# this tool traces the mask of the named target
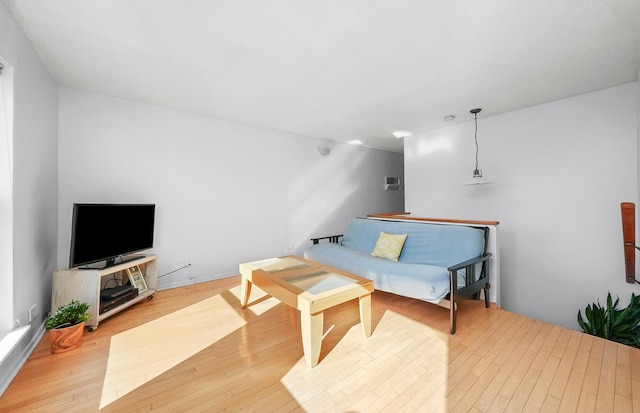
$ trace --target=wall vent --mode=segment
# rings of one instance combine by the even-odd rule
[[[402,189],[400,178],[395,177],[391,177],[385,176],[384,181],[384,185],[385,190],[390,191],[398,191]]]

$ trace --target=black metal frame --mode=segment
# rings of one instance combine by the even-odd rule
[[[490,253],[484,253],[483,255],[448,268],[450,276],[450,291],[445,300],[449,300],[450,316],[450,334],[455,334],[456,330],[457,312],[457,303],[460,299],[471,298],[478,299],[480,290],[484,290],[485,307],[490,308],[489,293],[490,285],[488,277],[489,265],[489,259],[493,255]],[[457,271],[465,269],[465,287],[458,289]],[[476,269],[479,264],[481,268],[477,281],[472,281],[475,279]]]
[[[312,241],[314,245],[319,243],[320,240],[328,239],[330,243],[339,243],[339,238],[344,236],[341,234],[339,235],[335,235],[317,238],[312,238],[311,241]]]

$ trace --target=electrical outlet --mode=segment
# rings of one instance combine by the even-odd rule
[[[30,323],[33,321],[38,313],[38,311],[37,304],[34,304],[33,306],[29,308],[28,318]]]
[[[290,245],[288,247],[287,245],[285,252],[290,254],[294,253],[294,248],[295,250],[294,246]]]

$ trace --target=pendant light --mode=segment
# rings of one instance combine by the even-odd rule
[[[477,122],[477,115],[481,110],[481,108],[476,108],[469,111],[474,114],[475,130],[474,138],[475,142],[476,149],[475,158],[475,168],[473,171],[473,175],[471,180],[463,184],[467,186],[470,185],[478,185],[489,184],[494,183],[485,179],[482,174],[482,170],[479,169],[478,164],[478,155],[479,149],[477,137],[477,129],[478,131]]]

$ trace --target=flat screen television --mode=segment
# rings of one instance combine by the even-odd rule
[[[75,203],[73,208],[69,267],[76,267],[106,260],[105,267],[114,265],[117,258],[148,249],[153,247],[154,234],[155,204],[87,204]]]

